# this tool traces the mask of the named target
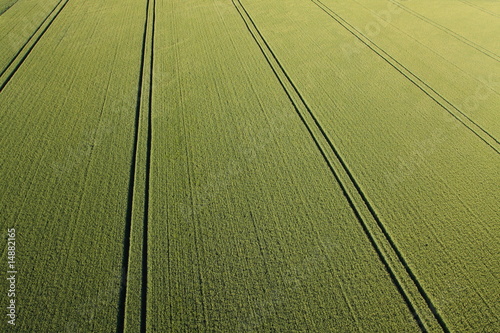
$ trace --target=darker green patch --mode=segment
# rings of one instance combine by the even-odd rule
[[[18,0],[0,0],[0,15],[2,15],[4,13],[14,5]]]

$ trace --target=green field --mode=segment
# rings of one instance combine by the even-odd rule
[[[500,332],[500,0],[205,0],[100,0],[0,0],[0,223],[2,235],[1,332]]]

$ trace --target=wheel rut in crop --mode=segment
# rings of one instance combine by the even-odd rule
[[[69,2],[69,0],[61,0],[52,10],[28,39],[1,73],[0,76],[0,92],[2,92],[5,87],[16,73],[25,61],[41,39],[53,23]]]
[[[295,85],[274,53],[240,0],[232,0],[234,6],[241,17],[246,27],[258,46],[291,102],[297,114],[303,123],[335,178],[367,238],[377,254],[391,279],[418,325],[423,332],[434,331],[439,329],[445,332],[449,332],[448,328],[427,294],[414,274],[388,232],[337,149],[326,133]]]
[[[434,21],[403,5],[398,1],[392,0],[388,0],[409,13],[414,16],[432,25],[438,29],[444,32],[450,36],[464,43],[496,61],[500,61],[500,56],[491,51],[488,50],[457,33],[446,27]]]
[[[465,4],[478,10],[488,14],[495,17],[500,18],[500,15],[499,15],[484,8],[478,5],[472,3],[468,1],[462,0],[457,0]]]
[[[349,23],[320,0],[310,0],[317,6],[366,46],[391,66],[430,98],[455,119],[469,130],[482,141],[498,154],[500,154],[500,141],[461,110],[423,80],[371,40],[359,30]]]
[[[139,322],[140,332],[146,332],[147,305],[148,259],[148,238],[150,175],[152,139],[152,110],[154,42],[156,0],[149,0],[146,4],[146,17],[144,25],[136,108],[134,131],[134,145],[130,172],[127,214],[124,233],[122,271],[124,272],[121,283],[117,324],[117,332],[124,332],[127,313],[127,295],[129,291],[129,279],[131,275],[131,264],[133,260],[132,237],[134,230],[139,230],[136,235],[142,250],[140,258],[134,258],[140,261],[140,304],[134,304],[140,307],[140,318],[132,318]]]
[[[152,101],[154,78],[153,79],[154,55],[155,23],[156,17],[156,0],[152,0],[152,11],[151,16],[152,20],[151,27],[151,45],[149,71],[149,94],[148,117],[147,140],[146,176],[145,187],[145,204],[143,230],[143,246],[142,269],[141,309],[141,332],[147,332],[147,298],[148,276],[148,237],[149,231],[148,227],[149,217],[149,209],[150,187],[151,182],[150,178],[152,142]]]

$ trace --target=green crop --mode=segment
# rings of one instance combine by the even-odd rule
[[[13,260],[17,269],[0,282],[5,313],[15,313],[15,327],[4,314],[4,332],[499,332],[499,282],[500,120],[500,47],[498,43],[500,7],[493,1],[305,0],[182,0],[36,1],[0,1],[0,221],[4,272]],[[14,299],[15,311],[6,308]]]

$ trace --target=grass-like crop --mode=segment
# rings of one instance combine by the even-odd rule
[[[309,104],[326,134],[336,145],[359,187],[408,265],[444,324],[455,330],[465,327],[481,330],[485,322],[493,321],[498,310],[495,300],[498,288],[498,269],[491,265],[492,256],[497,256],[498,214],[498,142],[483,135],[453,116],[453,109],[431,94],[420,82],[405,74],[396,62],[402,59],[388,57],[367,40],[356,52],[346,54],[339,46],[360,43],[360,38],[339,22],[344,23],[339,17],[352,22],[352,18],[342,18],[333,2],[323,1],[330,9],[311,3],[297,1],[295,7],[285,4],[247,1],[247,6],[254,20]],[[494,118],[497,95],[494,90],[480,98],[472,88],[468,97],[484,105],[489,105],[489,117]],[[490,73],[497,73],[499,68],[497,64],[490,64]],[[499,78],[492,74],[491,89],[497,89],[495,81]],[[499,128],[491,121],[491,133]],[[470,46],[463,44],[463,50],[470,50]],[[483,54],[486,64],[490,58]],[[294,47],[299,40],[301,47]],[[471,109],[471,117],[477,117]]]
[[[201,6],[189,1],[175,4],[159,2],[157,7],[154,64],[153,96],[152,153],[148,256],[148,288],[147,327],[152,330],[185,331],[313,331],[396,330],[400,327],[417,332],[418,326],[374,250],[336,181],[278,80],[269,69],[257,44],[245,28],[245,23],[231,4],[212,3]]]
[[[0,331],[37,332],[499,332],[499,275],[500,125],[499,4],[493,1],[305,0],[275,1],[253,0],[114,0],[94,2],[76,0],[0,1],[0,227],[4,230],[16,228],[16,326],[2,322]],[[7,305],[11,297],[2,292],[1,303]],[[9,281],[3,278],[0,288],[6,292]],[[4,259],[9,249],[2,244]]]
[[[0,79],[0,85],[4,82],[5,72],[9,66],[15,67],[15,61],[22,57],[48,24],[55,15],[61,4],[66,2],[66,0],[48,0],[43,2],[31,1],[6,1],[0,2]]]
[[[0,117],[2,157],[1,170],[1,226],[6,228],[14,225],[18,231],[19,275],[17,302],[20,308],[15,329],[20,332],[113,332],[117,326],[121,285],[124,280],[123,263],[124,237],[128,216],[129,179],[134,142],[133,137],[141,55],[142,29],[145,16],[145,4],[135,1],[110,1],[97,3],[70,1],[38,42],[0,93]]]
[[[1,15],[6,11],[12,7],[18,0],[1,0],[0,3],[0,15]]]

